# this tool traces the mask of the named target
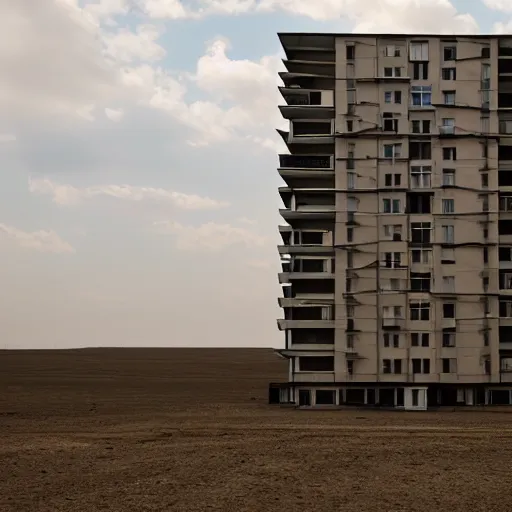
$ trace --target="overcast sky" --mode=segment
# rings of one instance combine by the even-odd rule
[[[282,336],[276,328],[279,260],[276,249],[279,199],[276,152],[283,150],[274,129],[283,125],[278,115],[277,72],[283,68],[276,31],[451,32],[511,32],[512,0],[119,0],[0,0],[0,177],[0,334],[0,348],[53,348],[91,346],[282,346]]]

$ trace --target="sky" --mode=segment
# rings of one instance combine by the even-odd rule
[[[512,0],[38,0],[0,1],[0,104],[0,348],[69,348],[91,346],[187,346],[282,347],[284,335],[277,330],[276,319],[283,315],[277,306],[279,261],[277,252],[279,215],[277,153],[286,151],[274,129],[287,127],[279,116],[278,72],[284,68],[277,32],[339,32],[508,33],[512,31]]]

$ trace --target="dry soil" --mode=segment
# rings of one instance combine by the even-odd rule
[[[268,349],[90,349],[71,351],[0,351],[0,512],[131,511],[336,512],[442,512],[512,511],[512,411],[449,411],[414,413],[358,410],[312,411],[278,408],[267,405],[267,382],[286,379],[286,363]]]

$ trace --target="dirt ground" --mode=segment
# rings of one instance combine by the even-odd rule
[[[266,349],[88,349],[72,351],[0,351],[0,512],[114,511],[119,512],[165,511],[196,512],[219,511],[248,512],[425,512],[487,512],[512,510],[512,411],[468,412],[304,411],[267,406],[267,382],[285,379],[287,363]]]

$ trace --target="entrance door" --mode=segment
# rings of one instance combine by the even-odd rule
[[[299,390],[299,406],[311,406],[311,394],[310,390]]]

